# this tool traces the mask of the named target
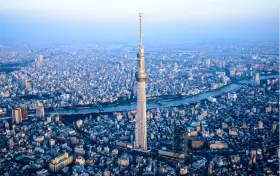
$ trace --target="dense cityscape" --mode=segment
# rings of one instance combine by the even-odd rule
[[[43,103],[45,108],[54,108],[93,105],[97,102],[103,104],[110,104],[135,102],[137,94],[137,86],[135,75],[137,65],[136,50],[137,46],[130,45],[104,46],[71,44],[73,45],[64,45],[54,48],[50,47],[41,49],[32,48],[26,45],[16,46],[8,46],[2,45],[1,50],[1,56],[0,60],[3,66],[3,70],[8,70],[8,73],[2,72],[0,75],[0,82],[1,86],[0,95],[0,105],[3,112],[10,113],[12,108],[18,107],[22,104],[26,105],[28,109],[34,109],[38,102]],[[146,91],[148,100],[176,98],[183,96],[191,96],[217,89],[225,86],[240,79],[252,79],[255,73],[262,75],[270,73],[278,74],[279,66],[279,58],[277,55],[278,49],[277,42],[251,42],[247,44],[204,44],[202,49],[199,43],[193,43],[170,46],[147,46],[146,55],[146,69],[149,74]],[[22,67],[21,63],[26,63]]]
[[[279,136],[280,132],[279,107],[279,63],[279,41],[275,37],[275,26],[272,19],[275,15],[275,8],[266,2],[224,2],[216,0],[194,3],[180,1],[170,3],[160,2],[160,6],[152,10],[143,6],[145,0],[134,7],[147,9],[147,18],[142,12],[138,14],[138,30],[139,41],[130,37],[130,24],[120,20],[118,14],[122,14],[123,20],[129,20],[134,9],[119,7],[110,8],[114,3],[84,2],[69,1],[61,2],[39,2],[32,0],[27,0],[25,4],[11,0],[11,2],[0,3],[0,22],[7,36],[2,37],[0,28],[0,176],[50,176],[54,175],[93,176],[201,176],[205,175],[214,176],[226,175],[231,176],[280,175],[280,155]],[[210,41],[206,39],[207,34],[198,36],[204,40],[191,40],[192,35],[202,35],[199,28],[212,36]],[[21,31],[17,34],[18,29],[8,30],[9,18],[14,24],[16,19]],[[168,40],[166,44],[160,42],[166,28],[162,19],[167,22]],[[131,38],[117,42],[113,40],[112,35]],[[88,42],[74,41],[75,37],[86,36]],[[36,35],[44,32],[32,45],[32,35],[30,31]],[[187,17],[183,15],[181,6],[188,5]],[[157,43],[149,41],[149,29],[156,39]],[[111,20],[105,19],[108,12],[117,15]],[[22,34],[31,38],[24,43],[25,37],[14,39]],[[48,30],[55,20],[57,22],[53,31]],[[252,16],[259,19],[258,24],[253,24]],[[1,15],[6,13],[11,14],[11,18],[4,15],[5,21]],[[43,19],[50,19],[48,23],[41,23]],[[182,22],[188,24],[188,28],[182,27]],[[90,29],[92,25],[91,21],[95,21],[94,29]],[[56,36],[56,44],[52,38],[50,34]],[[33,22],[38,26],[29,31],[32,27]],[[18,14],[27,14],[21,19]],[[40,45],[39,38],[45,38]],[[151,21],[158,27],[152,27]],[[87,34],[94,34],[93,39]],[[17,17],[12,16],[18,11]],[[196,26],[194,33],[192,25]],[[64,31],[59,36],[59,30]],[[233,35],[226,36],[233,31]],[[187,33],[181,31],[187,29]]]
[[[272,175],[279,174],[279,85],[279,56],[277,56],[277,44],[272,42],[254,43],[254,47],[241,45],[220,46],[211,52],[201,52],[184,51],[185,46],[196,46],[200,44],[189,44],[175,45],[177,52],[170,52],[163,46],[147,49],[146,71],[149,76],[147,83],[147,100],[153,102],[170,101],[190,96],[194,97],[204,92],[209,92],[231,84],[242,85],[231,92],[223,92],[217,96],[176,106],[160,106],[156,108],[147,107],[147,137],[149,153],[144,155],[133,151],[136,110],[108,112],[104,111],[86,114],[57,114],[58,109],[93,106],[97,103],[102,107],[134,103],[137,96],[137,85],[135,81],[136,63],[135,51],[130,51],[132,47],[126,46],[64,45],[56,48],[30,49],[26,46],[1,46],[1,63],[12,70],[7,69],[1,73],[1,111],[2,115],[1,126],[1,175],[37,174],[42,175],[51,175],[56,173],[74,175],[172,175],[203,174],[216,175],[225,174],[234,175],[259,174]],[[22,48],[29,52],[21,53]],[[224,55],[224,52],[237,54]],[[162,50],[167,52],[157,52]]]

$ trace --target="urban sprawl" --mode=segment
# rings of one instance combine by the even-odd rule
[[[193,42],[182,44],[158,45],[145,45],[145,71],[148,76],[146,80],[146,101],[160,104],[155,108],[147,106],[147,150],[143,152],[135,147],[135,131],[137,110],[106,111],[106,107],[136,104],[138,83],[135,75],[138,71],[137,44],[114,45],[66,44],[41,48],[24,45],[13,45],[1,44],[0,52],[0,175],[78,175],[82,176],[95,175],[105,176],[122,175],[259,175],[279,175],[279,160],[280,156],[279,139],[279,61],[278,42],[264,42],[250,41],[239,43],[229,43]],[[236,83],[239,87],[229,92],[222,92],[218,95],[207,97],[199,101],[186,102],[179,105],[172,105],[172,100],[196,97],[207,92],[216,91]],[[79,108],[97,108],[101,111],[85,114],[79,113]],[[78,108],[76,113],[60,113],[62,109]],[[171,106],[161,106],[160,102],[169,102]]]

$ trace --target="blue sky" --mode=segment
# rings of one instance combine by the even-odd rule
[[[57,42],[72,41],[103,42],[138,42],[138,12],[144,12],[143,21],[144,41],[157,42],[181,42],[191,40],[252,39],[259,40],[277,40],[279,28],[279,4],[278,0],[141,0],[137,1],[133,0],[0,0],[0,42]]]

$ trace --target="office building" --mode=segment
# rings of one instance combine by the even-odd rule
[[[209,68],[210,68],[210,63],[211,63],[210,59],[206,59],[206,67]]]
[[[36,108],[36,117],[40,117],[38,118],[44,117],[44,108],[42,104],[38,104],[38,106]]]
[[[38,57],[38,61],[41,62],[43,61],[43,55],[39,55]]]
[[[32,88],[32,81],[30,80],[26,80],[26,84],[25,85],[27,90],[31,90]]]
[[[57,157],[50,161],[52,162],[49,163],[49,167],[52,172],[57,172],[59,171],[66,166],[71,164],[73,161],[73,157],[68,155],[68,153],[67,152]]]
[[[139,14],[140,20],[140,41],[138,57],[139,58],[138,63],[138,72],[135,74],[138,84],[137,107],[136,127],[135,128],[135,148],[145,151],[147,150],[147,137],[146,116],[146,91],[145,93],[147,75],[145,72],[145,62],[144,57],[145,57],[144,53],[144,49],[142,43],[142,15],[141,13]]]
[[[259,73],[255,73],[255,75],[253,77],[252,82],[252,86],[259,86],[260,84],[260,80]]]
[[[188,134],[187,129],[177,126],[175,126],[174,129],[172,145],[170,149],[171,149],[170,151],[162,150],[158,150],[159,158],[170,161],[170,162],[179,163],[184,163],[184,161],[187,155],[188,149]]]
[[[26,84],[27,76],[23,74],[23,75],[20,76],[20,79],[21,83],[20,81],[21,87],[21,88],[25,88],[26,86]]]
[[[218,68],[223,69],[226,67],[226,62],[224,61],[218,61],[217,66]]]
[[[28,114],[27,107],[26,106],[22,106],[20,107],[22,115],[22,120],[27,120],[28,118]]]
[[[12,110],[12,116],[13,122],[15,122],[17,124],[21,122],[22,122],[22,113],[20,108],[19,108]]]
[[[174,130],[173,141],[173,147],[172,147],[174,152],[179,153],[184,153],[185,156],[187,156],[188,148],[188,134],[187,129],[181,128],[183,127],[175,126]]]

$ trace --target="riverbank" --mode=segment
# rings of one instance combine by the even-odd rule
[[[207,99],[207,98],[212,97],[216,97],[225,93],[236,91],[238,89],[248,84],[239,84],[233,83],[218,89],[196,95],[176,99],[166,100],[162,100],[150,102],[148,100],[147,105],[147,109],[157,108],[161,107],[176,106],[192,103]],[[134,110],[138,107],[137,106],[136,102],[131,104],[131,103],[119,105],[103,105],[103,107],[104,111],[100,112],[100,111],[97,106],[81,107],[79,107],[61,108],[57,110],[57,113],[61,115],[77,115],[95,113],[106,113],[118,111],[127,111]],[[268,75],[266,76],[262,76],[261,75],[260,80],[265,80],[275,78],[279,78],[279,76],[277,75]],[[46,109],[44,113],[49,114],[55,113],[53,109]],[[35,113],[34,111],[33,114]],[[33,113],[28,113],[31,114]]]
[[[192,96],[190,96],[178,99],[174,99],[166,101],[154,102],[147,102],[147,109],[154,108],[170,106],[176,106],[189,103],[200,101],[204,99],[206,99],[211,96],[214,97],[224,93],[233,91],[241,87],[243,85],[234,84],[230,84],[220,89],[211,91],[204,93]],[[121,111],[127,111],[136,109],[137,105],[136,102],[133,104],[129,104],[113,106],[103,106],[104,111],[100,112],[98,108],[96,107],[86,107],[88,108],[81,107],[66,109],[58,109],[58,113],[61,114],[80,114],[97,113]]]

